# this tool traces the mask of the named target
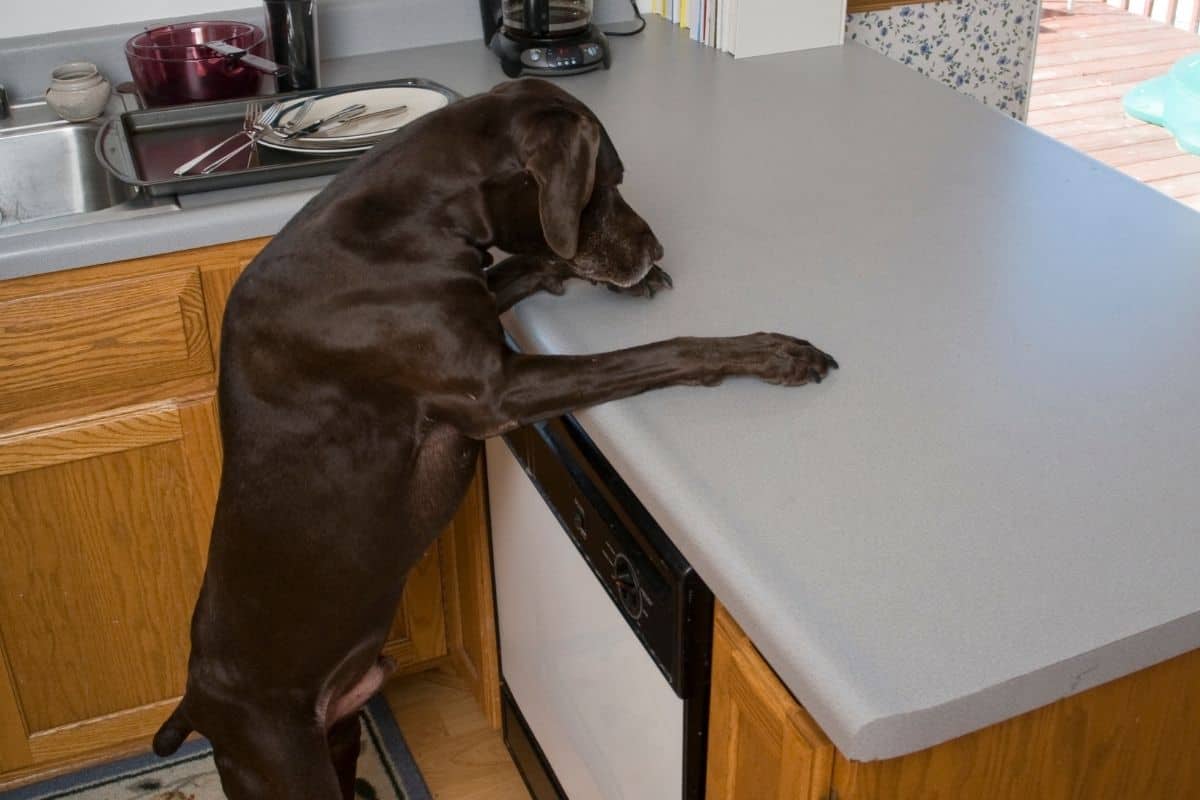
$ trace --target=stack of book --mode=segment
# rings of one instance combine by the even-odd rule
[[[651,0],[651,12],[656,13],[687,30],[691,39],[733,54],[736,34],[736,14],[731,12],[739,0]]]

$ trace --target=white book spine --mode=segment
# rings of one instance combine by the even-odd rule
[[[734,0],[727,32],[728,49],[738,57],[745,57],[839,45],[844,43],[846,0]]]

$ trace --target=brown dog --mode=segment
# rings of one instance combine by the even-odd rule
[[[379,656],[407,574],[456,511],[474,470],[482,440],[528,423],[673,383],[715,385],[727,376],[747,375],[790,386],[819,380],[837,363],[808,343],[776,333],[723,339],[678,339],[587,357],[522,355],[507,348],[497,313],[538,290],[561,293],[564,280],[577,277],[639,295],[670,285],[666,274],[652,264],[664,251],[646,223],[619,196],[623,167],[600,122],[584,105],[550,83],[526,80],[505,84],[418,120],[365,156],[309,203],[247,268],[230,295],[223,327],[219,394],[224,465],[207,569],[193,619],[188,684],[182,703],[154,738],[156,753],[170,754],[193,728],[211,740],[224,789],[231,800],[351,798],[359,736],[356,712],[388,675]],[[490,246],[517,254],[488,270]]]

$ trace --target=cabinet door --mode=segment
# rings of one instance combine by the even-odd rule
[[[834,749],[830,741],[786,689],[726,611],[718,605],[715,616],[707,784],[708,800],[825,800],[830,793]]]
[[[201,578],[215,500],[219,463],[214,402],[209,398],[188,406],[164,405],[81,421],[49,430],[0,438],[0,721],[0,772],[70,758],[108,745],[149,735],[171,709],[183,686],[188,643],[188,623]]]

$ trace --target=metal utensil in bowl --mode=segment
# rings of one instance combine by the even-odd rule
[[[233,61],[242,63],[270,76],[279,77],[288,73],[289,69],[261,56],[254,55],[244,48],[231,45],[225,42],[217,41],[205,42],[205,47],[218,53]]]

